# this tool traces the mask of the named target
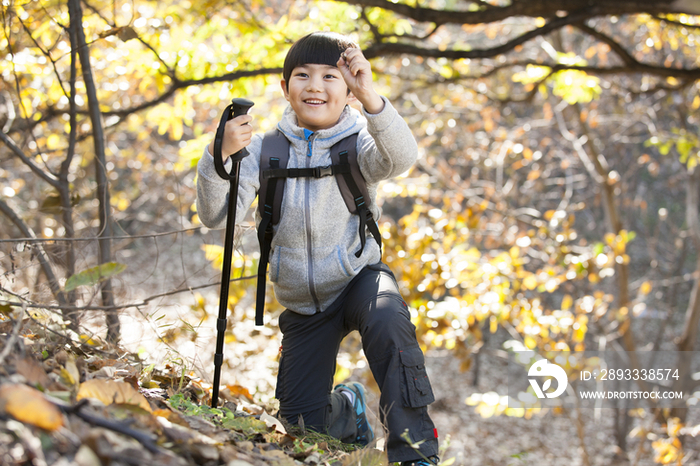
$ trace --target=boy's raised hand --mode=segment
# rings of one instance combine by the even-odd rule
[[[222,146],[222,158],[224,163],[231,156],[250,144],[253,132],[252,127],[249,123],[252,121],[252,117],[246,113],[226,122]],[[213,156],[214,152],[214,140],[209,144],[209,151]]]
[[[381,112],[384,107],[384,102],[374,89],[371,66],[359,48],[348,48],[342,53],[340,58],[337,63],[337,67],[341,72],[344,80],[348,88],[361,103],[367,112],[373,114]]]

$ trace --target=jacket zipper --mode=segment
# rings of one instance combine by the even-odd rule
[[[305,204],[304,208],[305,216],[306,235],[307,239],[307,269],[309,280],[309,288],[312,299],[317,312],[320,312],[320,305],[315,288],[315,284],[313,262],[313,251],[311,227],[310,191],[311,182],[311,178],[303,178],[305,185]],[[306,159],[306,168],[310,168],[311,164],[312,145],[316,135],[313,133],[307,136],[308,144],[308,153]]]

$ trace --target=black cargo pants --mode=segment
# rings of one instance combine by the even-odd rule
[[[420,443],[420,453],[427,457],[438,453],[437,433],[427,411],[427,405],[435,400],[424,365],[424,356],[418,345],[413,324],[406,304],[400,295],[394,275],[385,264],[379,263],[365,268],[352,280],[338,299],[325,312],[306,316],[287,310],[280,315],[279,324],[283,337],[276,391],[276,396],[280,401],[280,414],[292,424],[297,424],[301,415],[305,427],[328,434],[347,442],[352,442],[356,438],[355,412],[348,399],[340,394],[331,393],[337,355],[342,339],[353,330],[358,330],[362,338],[363,349],[374,377],[381,391],[379,414],[380,420],[388,431],[386,446],[390,462],[407,461],[421,457],[402,437],[407,429],[412,443]]]

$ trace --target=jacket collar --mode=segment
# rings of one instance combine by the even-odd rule
[[[343,111],[339,120],[333,127],[315,132],[316,146],[329,147],[344,138],[361,130],[366,127],[367,123],[366,119],[355,109],[347,105]],[[297,125],[297,118],[291,106],[287,106],[281,120],[278,124],[278,129],[283,132],[288,139],[292,142],[299,142],[307,140],[309,131]]]

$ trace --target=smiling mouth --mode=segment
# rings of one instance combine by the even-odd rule
[[[304,103],[312,105],[318,105],[325,104],[325,101],[317,99],[306,99],[308,100],[304,100]]]

